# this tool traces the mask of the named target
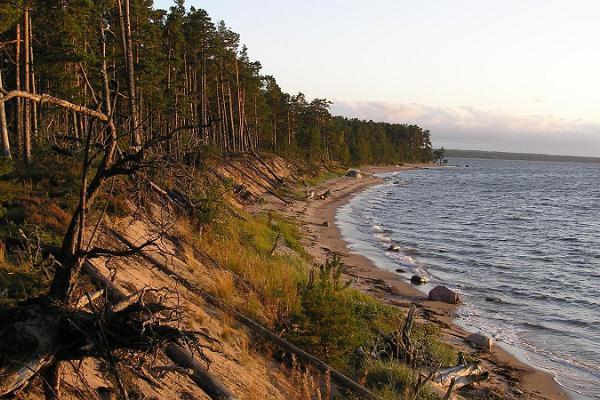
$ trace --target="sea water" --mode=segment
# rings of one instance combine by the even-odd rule
[[[494,337],[497,342],[520,352],[532,365],[551,371],[561,385],[579,394],[579,398],[600,398],[600,164],[467,159],[450,161],[448,167],[416,170],[382,175],[387,182],[360,193],[338,212],[336,221],[351,249],[368,257],[378,266],[393,271],[399,268],[406,270],[405,278],[415,273],[427,276],[431,282],[421,289],[427,291],[440,283],[462,293],[465,298],[456,322],[470,330],[483,332]],[[393,244],[399,245],[401,252],[386,251]]]

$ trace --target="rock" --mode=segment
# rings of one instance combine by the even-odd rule
[[[458,304],[462,302],[462,296],[456,292],[444,286],[437,286],[429,292],[429,297],[428,295],[429,300],[443,302],[449,304]]]
[[[327,191],[319,195],[318,198],[322,200],[331,197],[332,194],[330,190],[327,190]]]
[[[401,268],[398,268],[394,271],[397,273],[406,273],[407,271]]]
[[[485,300],[487,302],[497,303],[501,303],[503,301],[499,298],[495,297],[486,297]]]
[[[418,285],[424,284],[428,282],[428,278],[417,275],[413,275],[411,278],[411,283]]]
[[[393,244],[388,247],[387,251],[396,252],[400,252],[401,248],[397,244]]]
[[[321,224],[321,225],[328,228],[330,227],[330,223],[327,221],[326,221]]]
[[[346,174],[347,177],[351,177],[357,179],[361,179],[362,177],[362,175],[360,171],[355,169],[350,169]]]
[[[489,337],[483,334],[479,333],[473,333],[466,338],[466,341],[474,345],[478,348],[484,350],[490,350],[493,346],[493,340]]]

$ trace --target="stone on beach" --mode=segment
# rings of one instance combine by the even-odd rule
[[[429,292],[429,297],[428,295],[429,300],[443,302],[449,304],[458,304],[462,302],[462,296],[456,292],[444,286],[437,286]]]
[[[485,350],[490,350],[493,346],[493,340],[489,337],[483,334],[479,333],[473,333],[466,338],[466,341],[473,344],[474,345],[478,348]]]
[[[413,275],[411,278],[411,283],[421,285],[419,284],[424,284],[428,282],[428,278],[417,275]]]
[[[350,169],[346,174],[347,177],[351,177],[357,179],[361,179],[362,177],[362,175],[360,171],[355,169]]]

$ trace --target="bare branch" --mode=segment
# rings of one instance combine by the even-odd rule
[[[8,91],[2,90],[4,97],[0,98],[0,103],[8,101],[14,98],[21,98],[40,103],[48,103],[82,114],[95,118],[103,122],[109,122],[109,117],[104,113],[84,107],[56,97],[45,94],[34,94],[29,92],[17,90]]]

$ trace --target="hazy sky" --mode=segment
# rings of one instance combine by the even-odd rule
[[[207,9],[214,21],[224,19],[248,47],[251,58],[261,61],[264,73],[274,75],[284,90],[294,93],[300,90],[310,97],[326,97],[334,101],[333,113],[392,122],[415,122],[431,130],[436,146],[600,156],[600,0],[412,0],[302,0],[187,0],[186,5]],[[166,0],[155,0],[156,7],[168,8],[173,2]]]

